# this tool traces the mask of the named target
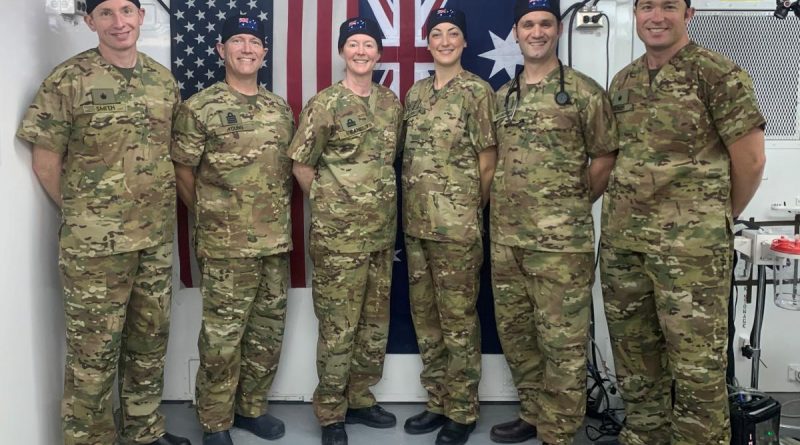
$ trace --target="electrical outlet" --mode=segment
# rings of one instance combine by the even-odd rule
[[[744,347],[749,346],[749,340],[748,336],[744,335],[739,335],[738,337],[738,341],[737,345],[739,350],[741,351]]]
[[[48,0],[46,4],[46,8],[48,12],[66,15],[86,15],[86,0]]]
[[[580,9],[576,14],[576,29],[584,29],[601,28],[605,25],[601,22],[602,14],[595,5],[591,7],[585,7]]]
[[[743,334],[739,335],[737,343],[738,347],[741,354],[740,358],[745,359],[751,359],[753,356],[753,349],[750,343],[749,339],[750,338]]]
[[[800,383],[800,364],[789,364],[788,367],[787,377],[790,382]]]

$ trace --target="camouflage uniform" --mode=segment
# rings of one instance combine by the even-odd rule
[[[176,162],[196,168],[196,251],[201,260],[203,307],[203,322],[199,339],[200,363],[196,384],[198,416],[205,432],[215,432],[231,429],[234,413],[249,417],[259,417],[267,411],[266,396],[277,369],[283,333],[287,294],[288,252],[291,248],[289,205],[292,186],[291,161],[285,153],[294,131],[291,110],[282,99],[261,87],[253,102],[223,82],[219,82],[193,96],[182,105],[176,118],[172,158]]]
[[[620,151],[604,204],[601,267],[605,305],[617,372],[626,406],[627,420],[620,440],[627,445],[674,444],[728,444],[730,440],[727,394],[725,383],[728,296],[730,277],[731,234],[730,159],[726,147],[753,129],[764,124],[754,96],[749,76],[725,57],[690,43],[662,67],[651,83],[644,55],[616,75],[609,93],[620,130]],[[676,380],[676,396],[672,410],[670,391],[672,378]]]
[[[572,102],[562,107],[553,99],[559,90],[559,68],[555,69],[536,85],[521,85],[519,104],[509,82],[497,92],[498,163],[493,183],[491,212],[492,270],[496,316],[499,336],[521,400],[520,419],[537,427],[539,439],[552,444],[569,444],[582,422],[585,408],[587,328],[590,314],[594,235],[589,186],[586,173],[589,158],[605,155],[616,150],[616,129],[608,99],[599,85],[581,73],[564,66],[565,88]]]
[[[120,429],[125,442],[149,443],[164,435],[164,420],[157,410],[160,402],[169,322],[171,291],[171,260],[175,197],[174,170],[168,153],[173,115],[180,99],[177,84],[168,70],[140,52],[130,82],[94,49],[83,52],[61,64],[46,78],[24,118],[17,133],[20,138],[65,156],[61,177],[62,221],[60,232],[60,261],[65,299],[67,351],[62,412],[65,444],[107,445],[115,442],[116,435],[112,413],[111,387],[118,370],[121,404]]]
[[[478,153],[496,145],[493,123],[494,95],[490,86],[474,74],[464,71],[438,91],[434,90],[434,76],[421,80],[410,89],[406,97],[405,136],[403,159],[403,223],[408,264],[411,310],[423,365],[421,381],[428,393],[427,410],[447,417],[462,424],[473,423],[478,417],[478,386],[480,379],[480,331],[475,307],[479,288],[479,272],[483,260],[481,194]]]
[[[344,421],[347,408],[365,408],[376,404],[369,387],[380,381],[388,332],[391,270],[396,229],[396,189],[393,163],[397,153],[397,139],[402,121],[402,108],[395,95],[384,87],[374,84],[368,100],[357,96],[339,82],[318,93],[303,110],[296,134],[289,149],[290,157],[300,163],[316,167],[316,175],[311,185],[310,198],[311,211],[310,254],[314,265],[313,294],[316,315],[319,320],[317,363],[319,382],[314,395],[315,412],[322,426]]]

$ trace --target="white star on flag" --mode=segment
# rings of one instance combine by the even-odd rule
[[[516,65],[523,65],[523,59],[519,47],[514,38],[513,31],[509,31],[508,37],[504,40],[490,31],[489,32],[494,48],[494,49],[483,53],[478,56],[494,61],[494,64],[489,78],[504,70],[508,73],[509,78],[514,78],[516,71]]]

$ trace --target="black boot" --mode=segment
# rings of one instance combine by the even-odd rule
[[[345,428],[345,424],[342,422],[327,425],[322,427],[322,445],[348,445],[348,440]]]
[[[155,441],[147,445],[191,445],[191,443],[188,439],[170,434],[171,433],[165,433],[162,437]]]
[[[593,444],[598,445],[621,445],[621,443],[618,438],[619,437],[612,437],[614,438],[603,439],[593,442]]]
[[[390,413],[377,404],[370,407],[354,409],[348,409],[346,413],[346,418],[345,422],[348,424],[354,424],[358,423],[375,428],[390,428],[396,426],[396,417],[394,414]]]
[[[476,423],[465,424],[459,423],[447,418],[444,424],[438,434],[435,443],[437,445],[462,445],[466,443],[471,432],[475,429]]]
[[[490,434],[490,438],[493,442],[500,443],[519,443],[537,437],[537,428],[521,419],[516,419],[516,420],[496,425],[491,428]]]
[[[404,428],[405,432],[409,434],[422,434],[434,431],[442,426],[445,422],[447,418],[442,414],[433,413],[427,410],[422,412],[409,418],[405,421]]]
[[[249,417],[238,415],[234,415],[234,426],[248,431],[263,439],[270,440],[275,440],[284,436],[285,432],[285,427],[283,421],[267,413],[257,417]]]
[[[222,431],[211,433],[204,433],[203,438],[203,445],[233,445],[233,442],[230,436],[229,430]]]

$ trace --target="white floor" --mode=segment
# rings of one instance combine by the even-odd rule
[[[286,422],[286,435],[279,440],[270,442],[259,438],[243,430],[233,429],[232,434],[235,445],[315,445],[320,443],[320,430],[309,403],[271,403],[269,412]],[[423,404],[395,403],[381,404],[398,417],[398,425],[394,428],[382,430],[370,428],[360,425],[347,425],[349,445],[389,445],[434,444],[436,432],[425,435],[414,436],[405,434],[402,427],[404,420],[424,409]],[[193,445],[202,445],[202,431],[198,423],[194,407],[188,403],[166,403],[161,407],[167,418],[167,427],[170,432],[189,438]],[[517,404],[503,404],[494,403],[481,405],[481,415],[476,430],[471,434],[468,445],[483,445],[494,444],[489,439],[489,431],[492,425],[514,419],[518,408]],[[782,414],[793,416],[783,418],[781,423],[800,426],[800,415],[794,416],[800,409],[794,402],[784,407]],[[593,443],[586,436],[585,428],[587,424],[598,424],[593,420],[588,420],[576,435],[573,445],[589,445]],[[800,445],[800,440],[794,442],[790,437],[795,436],[800,437],[800,430],[791,431],[782,429],[781,433],[782,445]],[[799,398],[797,393],[770,394],[782,403]],[[540,445],[539,440],[528,440],[525,445]]]
[[[302,403],[272,403],[269,412],[286,422],[286,435],[278,441],[266,441],[242,430],[232,429],[232,437],[235,445],[265,445],[269,444],[284,445],[316,445],[320,443],[320,430],[310,404]],[[350,445],[389,445],[434,444],[436,432],[423,435],[412,436],[404,433],[402,425],[407,418],[424,410],[424,404],[381,404],[398,417],[398,426],[383,430],[366,427],[362,425],[346,425]],[[167,417],[167,427],[170,432],[190,438],[193,445],[202,445],[202,432],[197,420],[194,408],[188,404],[175,404],[171,403],[161,406]],[[514,419],[517,412],[517,404],[483,404],[481,408],[481,417],[474,432],[470,436],[469,445],[481,445],[494,444],[489,439],[489,431],[492,425]],[[587,439],[583,427],[576,436],[575,445],[587,445],[592,443]],[[540,445],[538,439],[524,442],[529,445]]]

